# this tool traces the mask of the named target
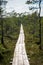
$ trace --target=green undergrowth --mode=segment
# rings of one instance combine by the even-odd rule
[[[25,37],[25,45],[28,58],[29,62],[30,60],[30,65],[43,65],[43,17],[41,17],[41,45],[42,49],[40,51],[39,45],[40,47],[39,40],[40,40],[39,37],[39,28],[40,28],[39,24],[39,20],[37,14],[36,16],[36,12],[31,15],[24,15],[20,17],[21,16],[18,17],[14,16],[9,18],[5,18],[3,27],[4,33],[4,38],[3,36],[4,40],[4,43],[6,47],[5,49],[2,43],[1,45],[1,35],[2,37],[1,32],[1,25],[0,28],[0,65],[12,65],[9,63],[13,60],[10,59],[14,59],[13,58],[14,51],[18,37],[19,35],[21,22],[23,25],[23,26]],[[29,60],[29,58],[30,58],[30,59]]]

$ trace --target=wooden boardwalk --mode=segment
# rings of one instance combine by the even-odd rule
[[[24,34],[23,25],[21,24],[19,37],[18,38],[14,52],[14,55],[12,65],[30,65],[28,59],[26,52],[25,45],[25,41],[24,43],[25,38]]]

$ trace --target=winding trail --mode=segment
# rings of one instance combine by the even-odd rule
[[[14,51],[14,55],[12,65],[30,65],[28,59],[26,52],[25,45],[25,41],[24,43],[25,38],[23,29],[23,25],[21,24],[20,32],[19,37],[17,41],[16,46]]]

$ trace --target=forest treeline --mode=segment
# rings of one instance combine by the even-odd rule
[[[18,39],[19,33],[20,32],[20,25],[21,25],[21,22],[23,24],[23,28],[24,28],[24,34],[25,34],[25,46],[26,46],[27,57],[28,56],[28,58],[30,58],[29,62],[30,61],[30,65],[43,65],[43,17],[41,17],[41,47],[42,47],[42,50],[40,50],[40,48],[39,48],[40,44],[39,43],[40,38],[39,38],[39,28],[40,28],[40,25],[39,25],[39,16],[37,15],[37,12],[34,12],[33,14],[30,15],[30,14],[26,15],[25,14],[19,14],[19,16],[15,15],[15,13],[13,14],[13,16],[10,17],[5,17],[5,18],[3,18],[3,40],[4,40],[4,45],[1,43],[1,37],[2,37],[1,23],[2,24],[1,19],[0,19],[0,65],[12,65],[10,64],[11,59],[13,59],[13,53],[14,53],[15,46],[18,38]],[[4,46],[5,45],[5,47]],[[6,47],[6,48],[5,47]]]

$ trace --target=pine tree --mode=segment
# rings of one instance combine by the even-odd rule
[[[39,8],[35,7],[31,6],[33,7],[30,7],[30,10],[39,9],[39,26],[40,24],[39,32],[40,42],[39,40],[40,48],[41,50],[41,16],[40,18],[41,10],[41,4],[42,0],[27,0],[26,4],[30,5],[28,4],[34,4],[39,3]]]
[[[2,31],[1,36],[1,44],[5,47],[6,47],[4,43],[4,37],[3,39],[4,35],[3,29],[3,25],[4,21],[3,23],[4,17],[3,18],[4,9],[5,7],[3,6],[6,6],[7,1],[5,0],[0,0],[0,14],[1,26],[1,33]]]

